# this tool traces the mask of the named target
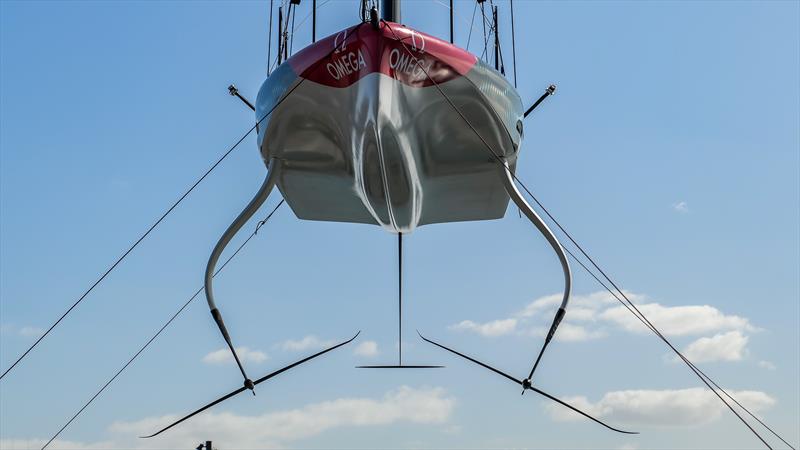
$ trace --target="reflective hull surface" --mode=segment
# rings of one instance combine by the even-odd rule
[[[391,231],[408,232],[420,225],[445,222],[495,219],[503,216],[509,201],[495,155],[506,158],[513,171],[522,134],[522,107],[519,97],[507,80],[469,53],[436,38],[393,23],[382,23],[378,30],[368,23],[355,26],[313,44],[286,61],[263,84],[256,104],[258,120],[263,117],[284,97],[277,108],[260,124],[258,141],[263,159],[278,158],[283,166],[277,185],[296,215],[301,219],[378,224]]]

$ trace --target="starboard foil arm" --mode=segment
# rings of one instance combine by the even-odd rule
[[[561,264],[565,280],[564,285],[564,290],[561,304],[556,313],[541,349],[525,382],[529,384],[545,350],[554,336],[557,329],[565,314],[571,291],[572,278],[570,266],[566,254],[557,237],[538,214],[534,210],[521,194],[516,186],[511,170],[506,163],[501,168],[502,176],[505,188],[510,197],[525,215],[537,228],[547,240],[557,255]]]
[[[213,277],[217,263],[222,253],[231,240],[245,224],[265,202],[275,185],[280,173],[280,161],[272,157],[268,165],[268,173],[262,185],[253,198],[227,229],[215,246],[209,258],[205,273],[204,286],[205,294],[211,314],[230,350],[244,379],[244,388],[253,391],[255,384],[247,375],[233,345],[229,334],[214,299],[213,288]]]
[[[626,431],[611,426],[581,410],[531,385],[529,379],[520,380],[496,368],[471,357],[425,337],[418,331],[420,338],[427,342],[487,369],[511,381],[520,385],[523,389],[523,391],[530,390],[539,394],[566,407],[571,410],[611,430],[619,433],[628,434],[640,434],[637,432]]]

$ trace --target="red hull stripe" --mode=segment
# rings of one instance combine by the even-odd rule
[[[396,23],[381,23],[377,30],[369,24],[361,24],[344,30],[307,47],[293,56],[287,61],[295,72],[304,78],[326,86],[343,88],[351,85],[366,75],[376,72],[382,73],[414,88],[433,85],[427,74],[438,84],[466,74],[477,62],[476,56],[447,42]]]

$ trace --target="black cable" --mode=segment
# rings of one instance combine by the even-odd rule
[[[502,159],[491,147],[469,121],[453,103],[451,99],[445,94],[439,85],[421,64],[420,67],[439,92],[454,110],[470,128],[473,132],[482,142],[487,149],[495,158],[522,187],[547,215],[581,252],[620,293],[628,302],[642,317],[648,323],[657,334],[687,365],[709,389],[713,391],[719,398],[760,441],[771,450],[772,448],[760,435],[716,390],[712,388],[708,381],[695,369],[693,364],[678,351],[649,321],[606,274],[571,236],[538,200],[520,179],[506,167]],[[392,31],[395,37],[403,46],[407,53],[411,54],[407,47],[397,35]]]
[[[687,358],[662,334],[616,284],[588,254],[552,215],[521,181],[517,180],[523,188],[542,210],[575,246],[616,290],[625,300],[627,304],[620,299],[609,287],[600,281],[596,275],[592,272],[569,251],[570,256],[578,262],[588,272],[632,314],[666,344],[672,349],[706,386],[719,397],[722,402],[770,449],[772,448],[722,397],[708,382],[722,392],[763,426],[787,445],[793,449],[791,445],[744,406]]]
[[[512,55],[513,71],[514,87],[517,88],[517,76],[515,44],[515,33],[514,10],[514,0],[509,0],[510,4],[511,20],[512,44]]]
[[[684,362],[689,365],[705,378],[731,400],[735,403],[774,435],[793,450],[796,449],[770,427],[755,415],[732,396],[699,368],[686,358],[679,352],[677,352]],[[623,306],[643,324],[647,328],[658,335],[660,333],[641,317],[629,306],[591,270],[567,248],[564,249],[575,262],[576,262],[600,284],[604,288]]]
[[[162,326],[116,373],[115,373],[47,442],[41,449],[44,450],[54,440],[120,375],[137,358],[184,310],[205,288],[201,287],[162,325]],[[266,218],[259,222],[255,229],[219,268],[215,271],[214,276],[220,273],[225,267],[249,242],[258,232],[258,231],[284,203],[285,199],[281,199],[277,206],[272,210]]]
[[[306,80],[302,77],[301,80],[285,93],[282,98],[260,119],[231,147],[177,200],[129,249],[69,308],[60,316],[58,320],[49,327],[44,334],[37,339],[11,366],[0,375],[0,380],[14,368],[46,336],[112,271],[158,224],[188,196],[197,186],[201,182],[254,130],[287,98]]]
[[[482,52],[481,59],[483,59],[487,51],[488,42],[488,38],[486,30],[486,19],[484,3],[482,2],[480,3],[481,13],[483,17],[482,23],[483,27],[484,47],[483,54]]]
[[[267,67],[267,75],[269,76],[271,73],[271,47],[273,23],[273,6],[274,0],[270,0],[269,24],[268,37],[268,44]]]
[[[789,447],[794,450],[796,449],[770,427],[749,410],[687,358],[662,334],[616,284],[588,254],[533,194],[520,179],[514,176],[529,196],[572,243],[590,262],[627,302],[627,305],[606,285],[600,281],[596,275],[591,271],[570,252],[565,248],[571,257],[575,260],[613,296],[658,337],[683,361],[708,388],[718,396],[721,400],[768,448],[772,448],[722,397],[715,389],[710,386],[709,382],[748,414]]]
[[[158,226],[209,174],[255,129],[256,125],[254,125],[231,147],[186,191],[169,208],[154,224],[129,247],[127,251],[120,257],[103,273],[101,277],[97,280],[46,330],[15,362],[0,375],[0,380],[4,377],[44,339],[75,307],[101,282]]]
[[[290,13],[292,13],[292,17],[291,36],[289,46],[289,51],[290,55],[293,54],[293,39],[295,31],[296,8],[296,7],[293,3],[291,8]]]
[[[497,40],[498,46],[497,44],[498,49],[500,65],[500,70],[501,74],[505,76],[504,59],[504,57],[502,51],[502,45],[500,45],[500,43],[499,39]],[[516,81],[515,83],[515,89],[516,87]]]
[[[474,23],[475,15],[477,8],[477,2],[476,2],[473,9],[471,22],[470,23],[470,28],[468,36],[468,42],[467,40],[466,50],[469,50],[469,47],[471,39],[471,35],[474,27]]]
[[[709,381],[722,390],[712,379],[705,374],[701,375],[699,371],[694,364],[690,361],[662,334],[633,303],[624,293],[593,260],[554,217],[549,212],[520,179],[516,175],[512,173],[513,177],[530,197],[579,250],[603,276],[622,296],[629,304],[628,310],[648,327],[652,331],[677,354],[695,374],[736,416],[767,448],[773,449],[753,428],[709,383]],[[725,395],[732,399],[738,405],[744,409],[749,415],[755,418],[754,414],[738,402],[729,394],[725,391]],[[617,300],[627,307],[605,284],[601,283]],[[577,259],[574,255],[565,248],[573,259]],[[578,262],[582,267],[588,271],[587,267],[582,263]],[[765,425],[764,426],[774,434],[777,434]],[[764,423],[756,418],[762,424]],[[784,440],[778,436],[782,441]]]
[[[492,37],[493,33],[496,34],[495,23],[486,16],[485,12],[484,3],[481,3],[482,9],[482,13],[484,24],[484,49],[481,58],[483,59],[485,56],[485,61],[488,65],[489,60],[488,47],[488,42]],[[488,24],[489,28],[487,34],[486,26]],[[492,3],[490,6],[493,11],[494,7]]]
[[[180,312],[194,298],[203,290],[201,289],[178,311],[150,341],[126,363],[120,371],[116,374],[80,409],[51,439],[43,448],[47,446],[56,437],[113,381],[163,330]],[[302,79],[285,93],[281,99],[260,119],[256,123],[236,144],[237,145],[264,120],[272,114],[278,106],[292,94],[306,79]],[[264,225],[275,212],[279,206],[283,205],[283,199],[276,208],[263,220],[258,223],[253,234],[256,235],[260,227]],[[215,275],[221,271],[228,263],[252,237],[251,235],[234,253],[214,274]],[[347,33],[344,39],[345,43],[351,33]],[[328,53],[328,58],[335,49]],[[228,153],[235,147],[234,146]]]

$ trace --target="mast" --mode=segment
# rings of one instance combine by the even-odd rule
[[[317,5],[317,0],[313,0],[312,3],[312,43],[317,41],[316,40],[316,23],[317,19],[316,15]]]
[[[401,13],[400,0],[381,0],[380,6],[380,10],[381,18],[387,21],[391,22],[395,22],[399,23],[401,20]]]
[[[279,6],[278,11],[278,57],[277,64],[280,65],[283,59],[283,8]]]
[[[450,24],[449,22],[450,28],[449,27],[450,34],[450,43],[453,44],[454,42],[454,9],[454,0],[450,0],[449,6],[450,6],[449,10],[450,16]]]
[[[500,63],[499,52],[500,46],[498,28],[498,15],[497,6],[493,6],[492,9],[493,20],[494,36],[494,62],[495,70],[500,70]]]

